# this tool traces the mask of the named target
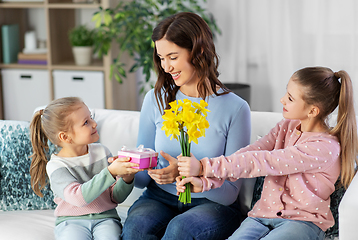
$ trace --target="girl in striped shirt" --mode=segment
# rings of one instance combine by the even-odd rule
[[[138,164],[128,162],[131,158],[113,158],[108,148],[98,143],[99,137],[95,123],[88,108],[79,98],[73,97],[56,99],[44,109],[36,112],[30,124],[31,138],[33,149],[32,161],[30,171],[32,188],[37,195],[42,196],[41,191],[49,180],[51,188],[54,194],[54,200],[57,205],[55,212],[56,219],[55,238],[67,240],[74,239],[119,239],[122,228],[116,209],[117,204],[123,202],[133,189],[134,174],[141,170],[135,168]],[[47,162],[46,152],[48,140],[61,148],[59,152],[51,155],[51,160]]]

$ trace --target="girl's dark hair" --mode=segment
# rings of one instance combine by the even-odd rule
[[[84,104],[80,98],[74,97],[67,97],[65,98],[61,98],[53,101],[44,109],[37,111],[34,115],[30,123],[30,134],[33,151],[31,164],[30,166],[31,186],[33,190],[37,195],[42,197],[41,189],[45,187],[47,183],[46,167],[47,161],[48,144],[48,140],[54,144],[60,146],[60,141],[58,137],[59,132],[70,132],[72,129],[72,121],[68,116],[74,111],[80,107],[80,104]]]
[[[293,74],[292,79],[304,87],[303,96],[303,100],[308,104],[317,106],[320,111],[318,116],[321,121],[326,124],[328,115],[333,112],[338,105],[338,113],[336,126],[330,130],[330,134],[337,136],[340,142],[341,148],[341,182],[346,189],[354,177],[355,171],[355,162],[358,163],[357,159],[358,151],[358,143],[356,119],[353,96],[353,89],[351,80],[347,72],[343,70],[334,73],[331,69],[323,67],[309,67],[298,70]]]
[[[219,60],[215,50],[212,33],[208,25],[201,17],[196,14],[188,12],[181,12],[165,19],[153,30],[152,39],[154,42],[164,38],[180,47],[188,50],[190,54],[190,58],[189,60],[195,69],[200,80],[197,87],[200,97],[204,99],[211,92],[217,95],[222,95],[228,93],[229,91],[218,79],[219,73],[217,69]],[[154,48],[153,56],[155,69],[158,75],[158,79],[154,90],[157,102],[164,109],[169,108],[169,102],[173,101],[179,88],[175,83],[170,74],[165,72],[161,65],[161,61],[157,54],[156,48]],[[225,91],[222,93],[218,93],[216,89],[218,85]],[[208,78],[210,87],[206,82]],[[163,96],[164,94],[165,103],[163,103]]]

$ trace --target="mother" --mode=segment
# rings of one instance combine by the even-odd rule
[[[249,144],[250,132],[250,110],[248,104],[242,99],[227,89],[218,79],[218,59],[213,41],[211,30],[203,19],[196,14],[183,12],[172,16],[159,23],[153,32],[152,39],[155,43],[154,58],[155,66],[158,76],[155,88],[146,94],[142,107],[137,145],[143,144],[147,148],[162,152],[156,169],[138,173],[135,178],[135,185],[140,188],[147,187],[143,194],[132,206],[129,210],[127,219],[124,225],[122,235],[122,239],[223,239],[229,237],[238,227],[242,219],[239,207],[236,200],[241,186],[241,180],[234,182],[225,182],[222,187],[205,192],[192,194],[192,203],[185,205],[178,201],[176,187],[174,182],[178,172],[177,160],[170,156],[177,156],[181,153],[180,144],[176,141],[170,141],[161,129],[163,109],[169,108],[169,101],[187,99],[197,103],[203,98],[207,103],[209,112],[207,117],[210,127],[206,131],[206,137],[198,139],[198,144],[192,144],[191,151],[197,158],[208,156],[230,155],[236,150]]]

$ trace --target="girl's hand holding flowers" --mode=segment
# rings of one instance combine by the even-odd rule
[[[192,153],[190,157],[185,157],[181,155],[178,158],[178,168],[180,176],[190,177],[193,176],[200,176],[202,173],[202,166],[201,162],[197,160],[193,154]]]
[[[176,182],[176,187],[178,194],[180,193],[184,193],[185,191],[187,186],[190,186],[191,189],[190,190],[191,192],[196,193],[202,192],[203,186],[202,180],[198,177],[189,177],[183,178],[179,176],[176,178],[177,184]]]

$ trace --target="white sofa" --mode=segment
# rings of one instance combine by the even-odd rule
[[[0,228],[0,239],[8,240],[18,240],[22,239],[33,240],[50,240],[54,239],[53,232],[55,218],[53,215],[53,209],[37,210],[24,210],[10,211],[12,208],[25,209],[29,206],[33,209],[36,201],[42,201],[32,195],[27,197],[30,198],[25,206],[16,206],[16,202],[10,195],[17,187],[9,186],[14,179],[10,180],[11,176],[7,177],[10,171],[15,171],[15,178],[24,179],[28,179],[28,174],[25,168],[24,173],[16,172],[19,167],[15,166],[15,170],[11,170],[12,162],[14,158],[12,154],[22,159],[16,161],[29,161],[27,153],[20,152],[22,148],[29,146],[20,146],[18,152],[13,151],[17,148],[12,145],[19,145],[18,140],[8,143],[13,136],[7,136],[9,131],[17,133],[16,138],[23,139],[28,142],[28,122],[8,121],[0,121],[0,146],[1,182],[3,191],[0,195]],[[123,145],[129,147],[135,147],[138,130],[139,116],[139,111],[131,111],[100,109],[93,109],[92,113],[98,124],[98,130],[100,137],[100,142],[108,147],[114,156]],[[282,119],[282,113],[262,112],[252,112],[251,117],[252,124],[251,143],[259,137],[267,133],[276,123]],[[123,222],[125,221],[127,211],[133,202],[139,197],[143,190],[135,188],[125,202],[116,207]],[[252,179],[245,182],[245,194],[240,195],[241,200],[245,202],[249,209],[252,197],[252,188],[258,184]],[[20,201],[27,200],[18,192],[13,192],[15,200]],[[350,229],[345,228],[345,238],[342,240],[350,239]],[[39,206],[40,209],[46,208],[50,203],[47,203]],[[29,191],[29,182],[20,183],[26,185],[27,191]],[[347,216],[346,222],[356,225],[357,221],[352,223]],[[10,162],[8,167],[4,161]],[[349,216],[349,211],[346,211],[346,215]],[[14,201],[12,207],[10,201]],[[348,204],[353,204],[354,200]],[[19,131],[23,128],[23,132]],[[355,204],[357,210],[358,205]],[[22,134],[22,137],[17,136]]]

